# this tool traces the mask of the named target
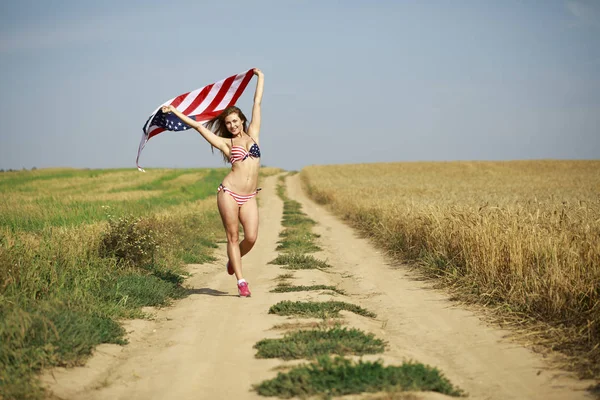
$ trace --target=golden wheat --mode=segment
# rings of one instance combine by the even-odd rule
[[[303,169],[301,177],[314,200],[333,205],[332,209],[368,234],[393,253],[415,261],[453,285],[464,288],[463,298],[501,306],[534,319],[562,327],[560,343],[579,354],[586,353],[580,364],[586,374],[600,375],[600,225],[600,161],[549,161],[404,163],[327,166],[314,166]]]

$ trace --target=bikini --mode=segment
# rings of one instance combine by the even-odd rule
[[[260,149],[255,141],[251,138],[254,142],[249,151],[248,152],[244,146],[233,146],[233,141],[231,138],[231,145],[232,143],[230,161],[232,165],[236,162],[240,161],[244,161],[247,157],[257,158],[261,157]]]
[[[251,136],[254,143],[251,147],[249,151],[243,146],[233,146],[233,139],[231,139],[231,150],[230,161],[232,165],[236,162],[241,162],[245,160],[249,157],[254,158],[261,158],[260,148]],[[218,188],[218,192],[223,191],[231,195],[232,197],[240,207],[248,201],[256,196],[261,188],[259,188],[254,192],[248,195],[241,195],[234,192],[226,187],[221,183]]]

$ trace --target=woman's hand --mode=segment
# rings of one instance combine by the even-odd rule
[[[259,77],[264,77],[264,76],[263,72],[259,69],[258,68],[254,68],[253,71],[254,75],[257,75]]]
[[[162,106],[161,111],[166,114],[171,112],[175,109],[174,108],[172,105],[167,105],[169,106]]]

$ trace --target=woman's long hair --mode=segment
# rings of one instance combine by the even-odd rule
[[[218,136],[225,138],[233,138],[233,136],[228,130],[225,124],[225,118],[233,113],[237,113],[238,117],[241,119],[243,127],[243,131],[247,133],[248,126],[247,128],[248,123],[247,119],[240,109],[235,106],[231,106],[226,108],[223,112],[216,117],[210,120],[206,123],[206,127]],[[226,163],[230,161],[228,157],[223,153],[222,153],[224,160]],[[211,150],[212,150],[214,154],[214,146],[211,146]]]

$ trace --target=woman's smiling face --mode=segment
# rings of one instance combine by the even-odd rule
[[[225,118],[225,125],[227,129],[233,136],[237,136],[238,135],[242,132],[243,124],[241,119],[237,113],[233,112]]]

